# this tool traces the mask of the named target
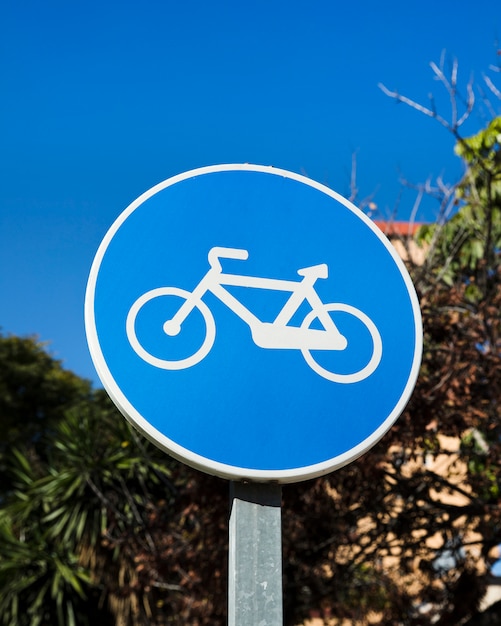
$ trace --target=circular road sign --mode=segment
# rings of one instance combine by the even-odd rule
[[[203,471],[235,480],[294,482],[325,474],[354,460],[375,444],[394,423],[409,399],[417,377],[422,351],[422,328],[418,302],[411,280],[397,252],[370,219],[337,193],[305,177],[277,168],[244,164],[212,166],[187,172],[164,181],[143,194],[116,219],[99,247],[90,272],[85,303],[86,330],[92,358],[103,385],[124,416],[147,437],[171,455]]]

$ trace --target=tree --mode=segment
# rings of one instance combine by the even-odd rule
[[[10,488],[6,480],[6,455],[13,446],[24,446],[29,448],[32,459],[45,454],[42,448],[47,434],[56,426],[66,410],[84,404],[90,399],[91,390],[90,383],[65,370],[59,361],[50,356],[46,350],[46,346],[33,337],[22,338],[14,336],[4,336],[0,334],[0,497]]]
[[[496,282],[493,278],[498,270],[500,262],[499,253],[501,246],[501,117],[496,117],[483,129],[472,137],[459,139],[454,150],[463,159],[467,169],[465,175],[456,187],[454,199],[461,210],[445,223],[422,227],[418,237],[421,244],[427,244],[431,247],[421,274],[431,273],[434,278],[444,282],[449,286],[468,281],[466,296],[469,300],[474,301],[487,297],[489,290]]]
[[[228,497],[222,481],[198,475],[166,456],[136,433],[116,410],[103,391],[92,391],[87,382],[64,370],[35,340],[0,336],[0,366],[7,375],[3,379],[5,413],[13,425],[5,430],[4,465],[5,490],[0,517],[0,623],[11,626],[110,624],[133,625],[179,623],[222,624],[225,607],[225,545],[228,530],[209,523],[216,504],[224,527]],[[26,413],[29,435],[14,426]],[[54,380],[64,382],[53,394]]]
[[[451,98],[451,117],[449,121],[437,112],[433,97],[428,108],[385,88],[387,94],[440,122],[452,135],[465,167],[464,177],[453,185],[427,183],[417,188],[418,198],[429,192],[438,200],[440,208],[438,223],[420,230],[419,241],[428,246],[425,264],[411,267],[421,302],[425,334],[423,362],[415,393],[405,412],[381,443],[361,460],[311,485],[284,515],[288,525],[285,536],[294,538],[294,544],[286,547],[288,590],[287,623],[299,623],[315,605],[320,616],[346,618],[352,623],[369,623],[371,616],[378,623],[424,624],[456,624],[476,613],[486,586],[490,549],[501,541],[501,520],[499,511],[501,419],[501,331],[500,212],[501,149],[500,118],[495,116],[485,129],[467,139],[459,131],[474,108],[473,84],[468,84],[464,112],[459,114],[458,74],[455,62],[447,76],[443,63],[431,67]]]

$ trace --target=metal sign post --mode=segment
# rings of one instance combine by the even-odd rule
[[[228,626],[282,626],[282,561],[281,538],[281,487],[277,484],[243,483],[232,482],[230,488],[231,509],[230,513],[229,538]]]

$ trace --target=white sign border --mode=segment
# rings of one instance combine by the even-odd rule
[[[232,480],[287,483],[299,482],[324,475],[342,467],[357,459],[377,443],[395,422],[405,408],[414,388],[420,368],[423,344],[422,321],[419,303],[412,281],[404,264],[393,246],[374,223],[349,201],[329,188],[302,175],[270,166],[247,164],[224,164],[197,168],[172,177],[156,185],[141,195],[122,212],[109,229],[99,247],[91,267],[85,298],[85,326],[90,353],[98,375],[110,397],[127,420],[151,441],[168,454],[189,465],[204,472]],[[117,231],[134,210],[150,198],[164,189],[177,183],[198,176],[223,171],[249,171],[266,173],[291,179],[312,187],[330,196],[351,211],[371,229],[393,258],[403,278],[411,301],[416,331],[413,362],[407,383],[398,402],[390,414],[372,434],[360,443],[344,453],[317,464],[284,470],[265,470],[239,467],[222,463],[199,455],[179,445],[154,428],[132,405],[120,389],[108,367],[100,347],[94,314],[95,289],[101,263],[109,245]]]

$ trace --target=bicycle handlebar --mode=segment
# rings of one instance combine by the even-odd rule
[[[222,268],[219,259],[224,258],[241,260],[245,260],[248,258],[249,254],[247,250],[241,249],[222,247],[212,247],[208,254],[208,259],[210,264],[212,268],[217,268],[220,272]]]

